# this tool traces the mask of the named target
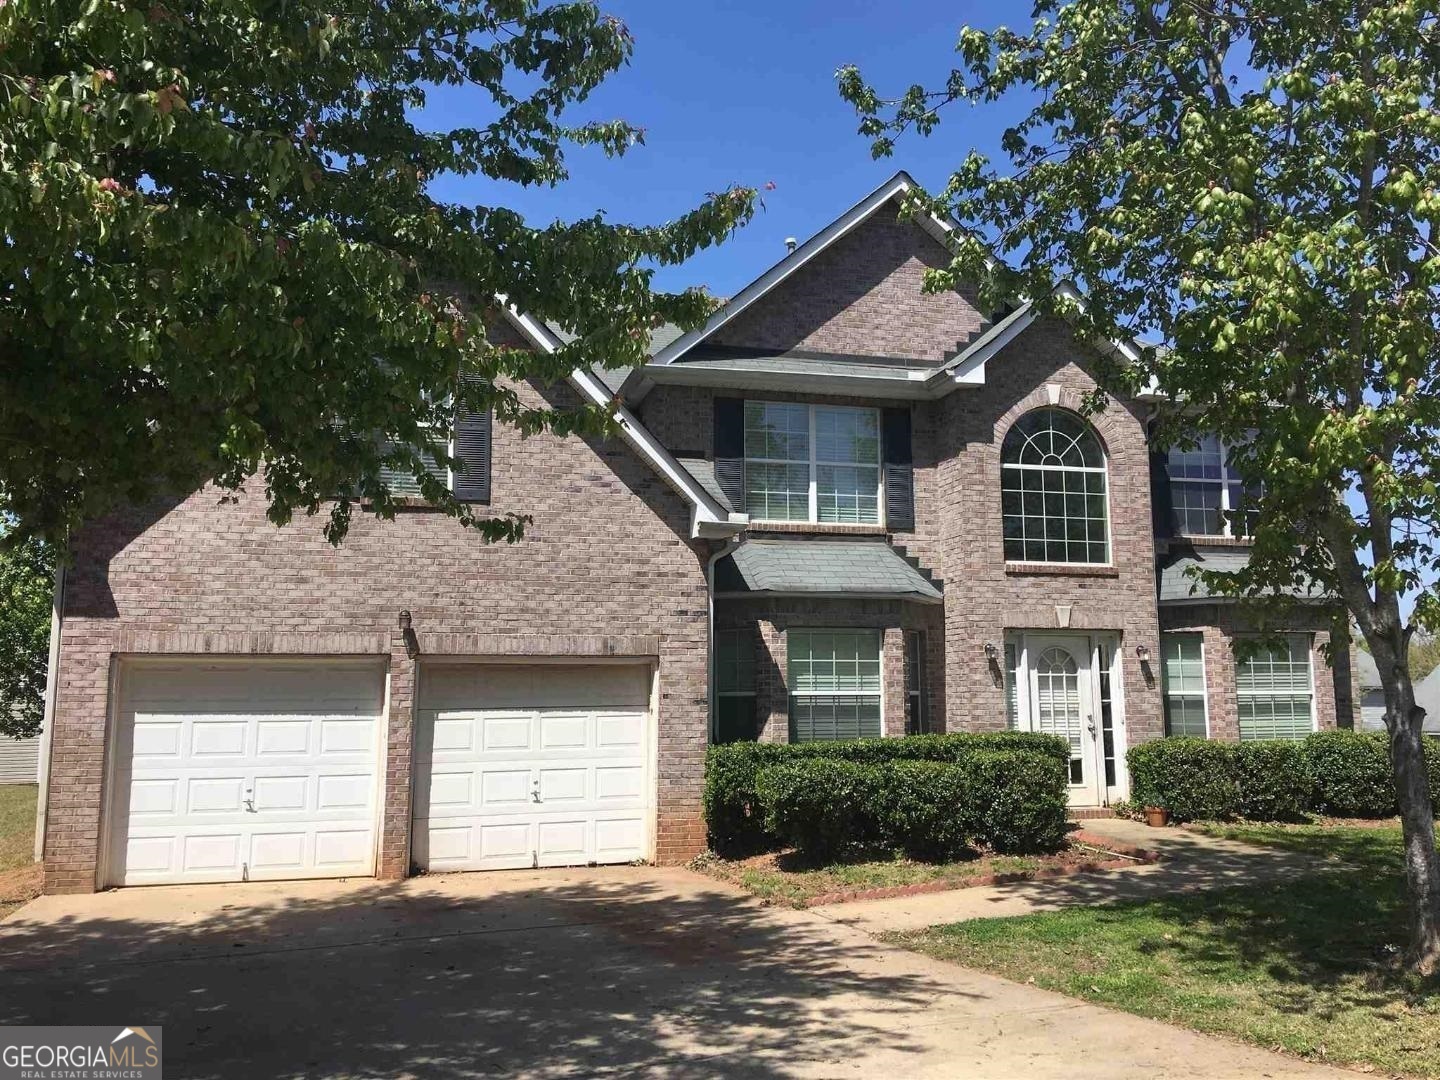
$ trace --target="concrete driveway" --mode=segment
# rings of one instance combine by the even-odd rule
[[[169,1077],[433,1077],[613,1075],[779,1077],[1320,1077],[1351,1076],[1118,1013],[908,953],[811,914],[768,908],[690,871],[646,868],[452,875],[396,883],[322,882],[128,890],[86,897],[42,897],[0,925],[0,1024],[162,1024]]]

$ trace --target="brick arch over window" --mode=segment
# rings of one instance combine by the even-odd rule
[[[1064,407],[1052,399],[1013,418],[1001,441],[1001,491],[1003,539],[1006,562],[1104,565],[1110,562],[1109,468],[1105,445],[1096,429],[1074,409]]]

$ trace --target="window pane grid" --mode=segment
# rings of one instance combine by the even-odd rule
[[[1183,450],[1172,448],[1167,453],[1167,469],[1170,481],[1171,502],[1177,528],[1182,534],[1213,536],[1252,535],[1254,527],[1254,514],[1246,510],[1254,501],[1254,492],[1247,492],[1239,477],[1229,465],[1227,448],[1216,435],[1206,435],[1194,449]],[[1237,513],[1242,516],[1232,521]]]
[[[1002,504],[1005,556],[1008,561],[1083,563],[1104,563],[1108,561],[1108,512],[1106,502],[1106,472],[1058,468],[1028,468],[1007,464],[1002,470]]]
[[[880,633],[873,631],[825,630],[792,630],[787,633],[788,673],[790,692],[791,738],[796,741],[880,736],[881,732],[880,657]]]
[[[1307,635],[1288,635],[1282,647],[1268,646],[1244,659],[1237,658],[1236,682],[1240,739],[1296,739],[1305,737],[1314,730],[1309,641]]]
[[[745,510],[759,520],[816,521],[828,523],[871,524],[880,522],[880,457],[879,412],[873,409],[746,401],[745,412]]]
[[[1167,735],[1208,737],[1202,635],[1197,633],[1162,634],[1162,675]]]

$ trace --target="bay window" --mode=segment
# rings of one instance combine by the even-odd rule
[[[745,401],[744,443],[745,511],[755,520],[864,524],[879,524],[881,499],[880,417],[876,409],[753,401]]]
[[[793,742],[881,736],[881,632],[877,630],[794,630],[787,631],[787,678],[790,694],[790,738]]]

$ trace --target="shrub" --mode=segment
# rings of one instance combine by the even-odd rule
[[[1142,806],[1160,806],[1166,808],[1175,820],[1223,819],[1235,816],[1240,806],[1239,774],[1234,745],[1193,737],[1173,737],[1144,742],[1132,747],[1127,753],[1133,801]]]
[[[976,750],[953,762],[901,760],[866,763],[812,757],[760,769],[755,785],[765,828],[812,858],[827,859],[852,846],[877,846],[927,859],[951,859],[970,847],[986,846],[1001,852],[1055,851],[1068,831],[1065,766],[1052,755],[1030,751],[1000,751]]]
[[[755,786],[766,829],[816,858],[828,858],[853,843],[872,839],[869,816],[873,801],[874,768],[848,761],[815,759],[762,768],[756,777]]]
[[[1239,795],[1238,812],[1242,817],[1259,821],[1292,821],[1302,819],[1310,806],[1313,787],[1303,743],[1283,740],[1244,741],[1233,748]]]
[[[760,770],[777,764],[815,760],[835,760],[869,764],[902,760],[958,762],[970,754],[985,750],[1025,750],[1049,756],[1060,762],[1068,761],[1069,749],[1066,741],[1056,736],[1025,732],[997,732],[993,733],[964,733],[785,744],[745,742],[710,747],[707,759],[703,802],[711,847],[729,851],[754,850],[775,842],[775,837],[767,833],[757,804],[756,777]]]
[[[1381,817],[1396,813],[1396,803],[1386,733],[1336,730],[1313,733],[1302,744],[1313,793],[1311,807],[1318,812],[1340,817]]]

